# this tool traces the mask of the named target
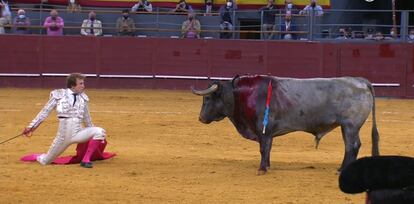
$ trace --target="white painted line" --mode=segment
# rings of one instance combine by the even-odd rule
[[[222,77],[210,77],[210,79],[215,80],[231,80],[234,78]]]
[[[372,83],[373,86],[384,87],[398,87],[401,85],[398,83]]]
[[[170,75],[155,75],[155,78],[173,79],[200,79],[207,80],[208,78],[209,77],[199,76],[186,76]]]
[[[28,77],[38,77],[42,75],[38,74],[31,74],[15,73],[0,73],[0,76],[13,77],[17,76]]]
[[[43,73],[40,75],[45,76],[58,76],[56,77],[65,76],[69,76],[69,73]],[[99,75],[95,74],[83,74],[84,76],[91,77],[96,77]]]
[[[179,115],[184,114],[183,112],[179,112],[161,111],[121,111],[116,111],[106,110],[108,111],[103,110],[99,110],[97,111],[91,111],[89,112],[98,113],[106,113],[115,114],[113,113],[120,114],[175,114]]]
[[[155,78],[151,75],[99,75],[99,77],[104,78]]]

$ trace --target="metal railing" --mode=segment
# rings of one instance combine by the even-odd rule
[[[285,11],[280,9],[274,11],[275,22],[271,30],[263,30],[264,13],[257,10],[246,10],[236,11],[232,14],[233,30],[224,30],[220,29],[221,20],[218,11],[207,16],[201,11],[195,10],[197,17],[201,22],[201,31],[202,37],[209,38],[220,38],[219,33],[232,33],[231,39],[247,38],[245,36],[251,34],[254,38],[264,40],[282,40],[284,35],[288,34],[295,35],[294,40],[376,40],[411,41],[409,33],[412,29],[412,36],[414,41],[414,26],[409,25],[414,23],[409,21],[410,17],[413,18],[414,11],[402,10],[395,11],[398,18],[396,23],[392,21],[392,10],[339,10],[335,9],[325,10],[323,16],[317,16],[312,12],[304,15],[300,15],[298,10],[292,12],[292,24],[295,29],[288,31],[281,29],[284,25]],[[135,34],[141,36],[150,36],[163,37],[180,36],[182,22],[187,18],[185,14],[181,13],[173,13],[171,8],[162,8],[156,7],[153,12],[131,12],[131,16],[135,21]],[[64,30],[66,35],[80,35],[80,31],[83,19],[86,19],[89,12],[93,10],[97,14],[97,18],[101,20],[103,24],[104,35],[117,35],[116,20],[121,14],[122,7],[118,9],[100,8],[82,8],[82,10],[75,12],[67,10],[65,6],[59,6],[53,5],[65,21],[65,26]],[[48,16],[51,9],[42,4],[34,5],[23,4],[12,7],[13,15],[19,9],[25,9],[28,16],[31,20],[31,24],[28,28],[32,30],[32,34],[45,34],[45,30],[43,26],[44,19]],[[12,25],[4,25],[8,33],[12,33]],[[392,29],[397,31],[395,35],[389,33]]]

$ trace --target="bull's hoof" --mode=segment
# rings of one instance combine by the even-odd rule
[[[268,172],[265,170],[259,169],[257,175],[261,176],[259,175],[264,175]]]

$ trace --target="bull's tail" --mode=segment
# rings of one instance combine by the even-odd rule
[[[378,156],[379,154],[379,134],[377,128],[376,121],[375,98],[375,94],[374,89],[371,83],[369,83],[367,84],[371,92],[371,94],[373,98],[372,115],[372,156]]]

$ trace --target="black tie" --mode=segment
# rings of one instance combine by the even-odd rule
[[[92,34],[94,34],[94,28],[93,30],[94,21],[91,21],[91,25],[90,32]]]
[[[76,100],[77,96],[76,98],[77,94],[75,93],[73,93],[74,98],[73,107],[75,105],[76,101]]]

